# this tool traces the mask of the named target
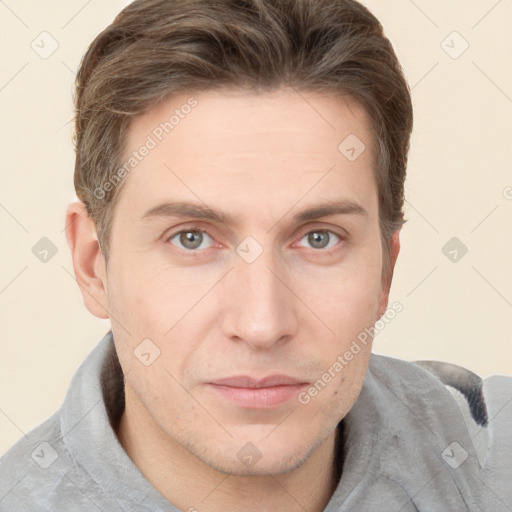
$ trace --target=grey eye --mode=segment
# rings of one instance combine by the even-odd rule
[[[339,239],[338,235],[328,230],[315,230],[317,231],[312,231],[304,235],[303,239],[307,239],[308,244],[312,247],[316,249],[322,249],[329,248],[335,245],[337,237]],[[335,239],[331,240],[332,239],[331,235],[334,235]],[[331,241],[335,242],[329,245]]]
[[[175,245],[172,240],[178,239],[179,243],[178,247],[183,248],[187,250],[194,250],[200,248],[203,243],[207,238],[211,239],[208,234],[200,230],[183,230],[178,233],[168,240]]]

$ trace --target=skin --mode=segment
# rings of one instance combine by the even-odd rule
[[[336,484],[331,475],[336,426],[353,405],[361,389],[371,350],[371,341],[305,406],[295,398],[268,410],[239,407],[212,390],[206,383],[227,376],[248,375],[256,378],[281,373],[314,384],[367,326],[373,326],[387,308],[390,281],[382,279],[382,249],[379,229],[377,188],[372,168],[374,156],[369,117],[355,101],[284,89],[264,94],[235,91],[205,91],[194,96],[198,104],[127,176],[114,211],[108,267],[100,250],[95,227],[79,202],[68,207],[66,226],[75,272],[87,309],[96,316],[111,319],[116,348],[125,377],[126,405],[117,433],[128,454],[153,486],[180,510],[217,511],[324,510]],[[141,146],[155,127],[189,99],[188,95],[175,96],[133,120],[129,131],[127,154]],[[233,223],[174,216],[142,216],[149,210],[168,201],[189,201],[232,216]],[[297,223],[292,219],[300,211],[342,199],[356,203],[367,213],[337,214]],[[367,149],[352,163],[337,148],[350,133],[365,143]],[[160,356],[147,367],[133,353],[143,339],[149,339],[160,349]],[[251,235],[264,251],[250,264],[236,253],[237,246]],[[251,467],[241,462],[236,453],[250,441],[262,457]],[[188,229],[197,232],[199,247],[175,234]],[[398,230],[389,245],[392,268],[399,251]],[[307,234],[320,231],[319,242]]]

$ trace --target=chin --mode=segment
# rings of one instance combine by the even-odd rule
[[[308,459],[321,442],[305,444],[304,438],[295,439],[291,436],[278,436],[273,433],[269,437],[261,436],[256,437],[250,436],[238,436],[234,439],[230,439],[223,447],[219,447],[212,453],[211,446],[205,447],[202,453],[191,452],[205,464],[220,472],[237,476],[264,476],[285,474],[298,468]],[[196,451],[199,446],[195,445]]]
[[[220,472],[236,476],[249,476],[253,477],[260,476],[265,477],[270,475],[275,476],[288,473],[300,467],[304,462],[306,457],[299,458],[296,454],[288,454],[283,458],[283,453],[275,454],[269,455],[263,455],[258,461],[253,464],[245,464],[239,461],[237,457],[227,457],[225,458],[215,457],[207,462],[209,466]]]

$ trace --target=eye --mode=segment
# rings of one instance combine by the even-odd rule
[[[172,241],[176,239],[181,246],[178,245],[179,248],[184,249],[189,251],[193,251],[197,249],[205,249],[208,247],[201,247],[203,243],[207,238],[213,241],[211,237],[204,231],[197,229],[187,229],[178,232],[168,238],[168,242],[172,243],[173,245],[177,245]]]
[[[196,228],[190,228],[179,231],[168,237],[167,241],[181,249],[191,252],[196,252],[200,249],[206,249],[212,246],[213,239],[208,233],[203,230]],[[321,250],[319,249],[327,250],[337,245],[338,242],[344,240],[341,236],[329,230],[323,229],[318,229],[306,233],[301,239],[299,245],[304,246],[301,241],[306,240],[309,245],[314,249]],[[207,244],[209,239],[210,245]]]
[[[302,242],[305,238],[310,245],[315,249],[329,249],[335,246],[337,242],[337,240],[341,241],[341,237],[331,231],[327,230],[316,230],[306,233],[301,239]]]

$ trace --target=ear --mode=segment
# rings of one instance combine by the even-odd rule
[[[95,316],[104,319],[109,318],[107,307],[107,285],[105,260],[100,247],[95,226],[86,209],[83,202],[74,202],[69,205],[66,212],[66,238],[71,251],[75,276],[83,297],[86,308]]]
[[[388,305],[390,289],[395,265],[400,249],[400,242],[399,238],[400,230],[396,230],[393,234],[390,244],[389,253],[389,269],[387,273],[383,273],[379,298],[379,303],[378,314],[376,321],[382,317],[386,310]]]

